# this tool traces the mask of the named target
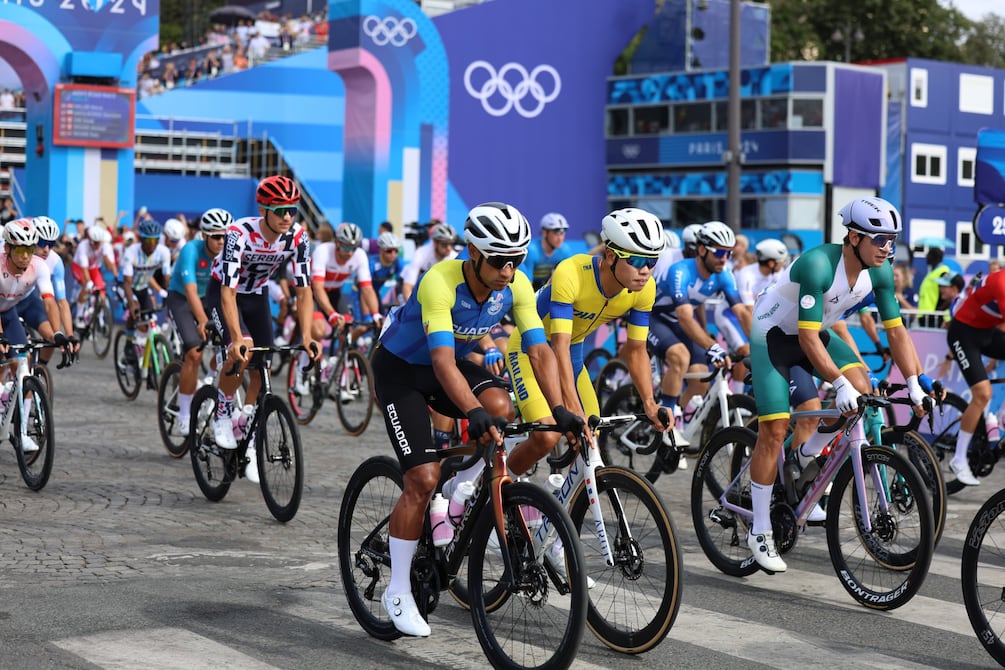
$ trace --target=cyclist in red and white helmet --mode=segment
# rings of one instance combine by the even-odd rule
[[[104,226],[96,224],[88,228],[86,234],[77,245],[74,255],[71,271],[76,281],[82,288],[78,296],[76,307],[75,328],[79,330],[84,327],[87,315],[83,314],[85,304],[92,293],[97,294],[101,303],[106,300],[105,291],[106,287],[102,271],[102,267],[114,276],[117,270],[111,234]]]
[[[293,179],[280,175],[263,178],[255,190],[259,216],[238,219],[229,227],[222,252],[214,259],[205,299],[207,312],[227,347],[228,367],[238,361],[244,369],[249,363],[258,366],[265,364],[261,355],[250,356],[243,346],[273,345],[274,335],[269,297],[264,289],[270,277],[288,262],[293,261],[293,280],[298,304],[311,305],[309,239],[306,230],[296,221],[301,195]],[[220,383],[216,417],[213,422],[214,436],[218,446],[225,449],[233,449],[237,446],[231,422],[235,393],[244,375],[225,375]],[[320,348],[311,336],[312,310],[305,309],[298,312],[304,346],[315,359],[320,356]],[[253,444],[246,455],[251,459],[244,475],[252,482],[259,481]],[[252,374],[247,391],[247,398],[257,398],[261,379]]]

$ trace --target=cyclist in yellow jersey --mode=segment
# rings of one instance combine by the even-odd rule
[[[538,292],[538,312],[542,317],[548,339],[557,360],[563,402],[569,410],[583,417],[599,413],[598,401],[583,362],[585,338],[601,325],[627,314],[628,339],[621,351],[649,418],[661,431],[666,429],[657,416],[659,407],[655,399],[646,344],[650,313],[656,296],[652,270],[666,241],[661,222],[655,215],[634,207],[612,211],[602,221],[603,250],[597,255],[579,254],[566,259],[557,265],[549,283]],[[513,332],[507,354],[507,363],[522,419],[528,421],[549,420],[552,413],[541,392],[521,343],[521,333]],[[513,473],[523,473],[550,451],[559,438],[557,433],[534,432],[512,452],[508,464]]]

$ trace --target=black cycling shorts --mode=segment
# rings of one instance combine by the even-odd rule
[[[953,319],[948,327],[947,340],[950,352],[954,357],[967,384],[971,387],[980,382],[989,379],[981,356],[987,356],[998,360],[1005,359],[1005,333],[997,328],[976,328]]]

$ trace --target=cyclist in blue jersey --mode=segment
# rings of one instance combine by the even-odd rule
[[[39,216],[32,220],[39,237],[34,253],[42,258],[50,269],[52,285],[57,308],[56,314],[50,315],[50,322],[55,331],[63,332],[69,340],[69,350],[73,352],[79,351],[79,342],[74,335],[72,314],[65,285],[65,267],[61,255],[52,251],[60,236],[59,225],[48,216]],[[43,349],[38,352],[38,361],[43,364],[47,363],[53,355],[53,349]],[[33,294],[36,300],[41,300],[37,287]]]
[[[392,576],[381,600],[395,627],[404,634],[427,637],[431,630],[419,613],[411,593],[411,564],[424,524],[425,511],[441,474],[431,431],[430,408],[445,416],[468,419],[468,438],[486,444],[502,444],[500,429],[513,415],[513,406],[504,384],[485,369],[465,358],[510,308],[523,335],[526,350],[556,422],[573,442],[582,428],[582,421],[562,406],[555,356],[547,343],[529,279],[517,269],[524,259],[531,234],[528,222],[514,207],[500,203],[486,203],[473,208],[466,219],[464,236],[470,256],[468,260],[444,260],[432,266],[421,278],[404,306],[391,311],[373,358],[374,391],[385,420],[386,429],[404,473],[403,491],[388,521]]]
[[[203,302],[210,276],[213,259],[222,251],[228,227],[233,223],[233,216],[222,208],[213,208],[202,214],[199,226],[203,239],[194,239],[186,244],[180,252],[171,275],[166,302],[167,307],[175,323],[185,353],[179,377],[178,399],[179,413],[177,428],[181,435],[187,435],[189,431],[191,403],[196,390],[201,359],[200,344],[206,340],[206,326],[208,319]]]
[[[403,264],[400,257],[400,241],[392,232],[382,232],[377,239],[378,255],[370,257],[372,287],[377,293],[381,310],[384,314],[392,307],[398,304],[401,291]]]
[[[750,333],[750,309],[742,303],[733,274],[724,268],[736,242],[734,232],[722,222],[714,221],[703,224],[696,232],[695,256],[675,263],[657,283],[657,296],[649,332],[649,341],[653,354],[666,361],[668,369],[662,380],[661,404],[675,413],[682,390],[685,371],[707,371],[705,363],[720,367],[731,365],[730,357],[700,322],[696,310],[712,297],[722,295],[737,317],[743,330]],[[703,384],[693,383],[688,385],[687,396],[704,393]]]
[[[540,221],[541,234],[540,238],[531,242],[526,260],[520,269],[531,279],[533,288],[537,290],[546,284],[557,264],[571,256],[572,252],[564,244],[569,225],[565,217],[561,214],[552,212],[544,215]]]

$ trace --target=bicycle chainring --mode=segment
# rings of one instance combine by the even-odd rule
[[[977,477],[987,477],[991,472],[998,459],[999,455],[996,447],[993,448],[985,443],[976,448],[971,449],[968,454],[968,460],[973,474]]]
[[[785,554],[795,546],[798,536],[797,518],[793,509],[786,503],[774,502],[771,507],[771,520],[774,540],[777,551],[781,554]]]
[[[413,592],[418,608],[425,618],[437,608],[441,589],[441,580],[434,560],[427,555],[421,555],[417,553],[412,565],[412,580]]]

